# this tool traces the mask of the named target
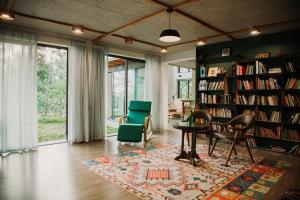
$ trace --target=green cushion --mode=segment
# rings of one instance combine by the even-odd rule
[[[128,114],[127,123],[141,124],[145,124],[144,123],[145,118],[149,116],[150,114],[149,112],[137,111],[133,110],[135,111],[130,111]]]
[[[121,124],[118,130],[118,136],[117,140],[119,141],[126,142],[141,142],[142,140],[142,132],[144,127],[143,124]]]
[[[128,109],[131,111],[134,110],[138,111],[142,111],[149,112],[150,114],[151,108],[151,102],[147,101],[131,101]]]

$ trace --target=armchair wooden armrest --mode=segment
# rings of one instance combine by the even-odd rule
[[[144,141],[147,142],[148,142],[151,136],[152,136],[151,125],[152,115],[150,114],[149,116],[145,118],[144,123]]]
[[[126,115],[125,115],[119,118],[119,124],[121,124],[125,122],[127,120],[128,116]]]

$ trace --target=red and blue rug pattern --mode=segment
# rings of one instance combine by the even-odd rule
[[[211,200],[254,200],[261,200],[265,199],[265,196],[270,189],[282,176],[286,170],[286,169],[292,165],[286,162],[264,159],[251,168],[252,169],[247,170],[228,184],[220,189],[209,198]]]
[[[283,162],[267,160],[260,157],[254,157],[257,162],[254,166],[250,161],[247,153],[239,152],[237,157],[230,160],[229,167],[223,166],[226,160],[227,152],[220,149],[216,149],[211,157],[207,155],[207,146],[198,144],[197,151],[201,159],[194,168],[189,162],[173,160],[180,153],[180,147],[169,145],[162,145],[145,149],[141,149],[124,152],[119,155],[104,156],[84,161],[83,162],[91,171],[101,176],[129,192],[142,199],[156,199],[160,200],[191,199],[253,199],[262,198],[272,185],[277,182],[284,172],[288,164]]]

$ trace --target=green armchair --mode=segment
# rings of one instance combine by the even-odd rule
[[[128,110],[129,110],[128,115],[121,117],[119,123],[120,125],[118,131],[118,135],[117,140],[121,142],[141,142],[143,134],[144,134],[144,142],[150,141],[149,140],[152,134],[151,127],[151,102],[147,101],[131,101]]]

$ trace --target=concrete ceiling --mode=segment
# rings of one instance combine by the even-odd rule
[[[105,32],[109,32],[119,27],[129,23],[135,20],[159,11],[166,8],[165,7],[149,0],[48,0],[14,0],[11,9],[12,11],[72,24],[78,24],[93,29]],[[275,23],[288,20],[300,19],[300,0],[250,0],[194,0],[194,2],[181,6],[178,9],[219,29],[226,32],[230,32],[254,26]],[[103,44],[159,53],[160,49],[158,46],[167,46],[170,44],[163,43],[158,40],[160,32],[168,26],[168,15],[166,11],[154,16],[116,32],[116,34],[126,37],[130,37],[148,42],[153,43],[157,46],[153,46],[135,41],[131,44],[125,44],[124,39],[111,36],[103,37],[99,42]],[[181,34],[182,40],[174,44],[186,42],[219,34],[219,32],[188,18],[177,12],[174,12],[171,18],[172,27],[178,30]],[[12,22],[0,21],[0,23],[6,23],[35,30],[44,31],[69,36],[74,36],[71,31],[70,27],[66,26],[20,16],[17,15],[16,20]],[[300,28],[300,21],[282,25],[272,26],[265,28],[260,28],[263,34],[271,33]],[[181,51],[181,50],[195,47],[195,42],[189,43],[168,48],[168,53]],[[83,39],[93,40],[102,34],[87,31],[79,37]],[[208,44],[230,40],[231,39],[223,35],[206,40]],[[160,0],[160,2],[173,6],[185,0]],[[231,34],[236,38],[242,38],[249,37],[248,31]],[[6,0],[0,0],[0,8],[5,5]]]
[[[189,60],[174,62],[168,64],[171,65],[175,66],[188,68],[195,69],[196,67],[196,60],[195,59]]]

